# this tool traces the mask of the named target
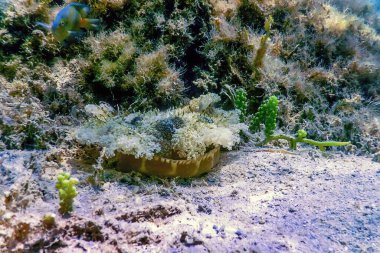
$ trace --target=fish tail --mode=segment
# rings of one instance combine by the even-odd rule
[[[93,29],[97,29],[100,23],[100,20],[98,19],[92,19],[82,18],[80,24],[80,28],[89,29],[87,30]]]

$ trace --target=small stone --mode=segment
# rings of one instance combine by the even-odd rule
[[[109,182],[107,182],[103,184],[102,187],[103,190],[109,190],[109,189],[111,185]]]
[[[235,233],[238,237],[240,239],[245,238],[248,236],[246,234],[239,229],[235,231]]]
[[[165,189],[162,189],[158,191],[158,194],[163,197],[169,197],[170,196],[170,192],[169,191]]]
[[[1,141],[0,142],[0,151],[4,151],[6,149],[6,145]]]
[[[95,214],[98,216],[104,215],[104,210],[102,208],[98,208],[100,209],[95,210]]]
[[[212,212],[212,210],[208,207],[205,205],[199,205],[197,209],[197,212],[205,213],[210,215]]]
[[[211,184],[216,182],[216,179],[214,178],[207,178],[208,183],[212,183]]]
[[[137,196],[136,198],[135,196],[135,204],[139,205],[142,204],[142,199],[141,198]]]
[[[190,247],[198,245],[202,245],[203,243],[204,242],[192,236],[190,236],[186,231],[181,233],[180,242],[184,244],[185,246]]]
[[[14,218],[14,214],[13,214],[9,212],[8,212],[4,214],[2,218],[6,221],[9,221]]]
[[[237,190],[233,190],[230,195],[230,197],[236,197],[238,195],[238,191]]]
[[[376,152],[378,153],[375,153],[373,158],[372,161],[380,163],[380,152]]]

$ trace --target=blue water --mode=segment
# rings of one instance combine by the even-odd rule
[[[376,10],[380,12],[380,0],[373,0]]]
[[[5,9],[9,2],[9,0],[0,0],[0,9],[1,11],[5,10]]]
[[[376,10],[380,12],[380,0],[369,0],[369,2],[373,4],[375,8],[375,10]]]

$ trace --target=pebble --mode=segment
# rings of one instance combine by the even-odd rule
[[[378,153],[375,153],[373,158],[372,161],[380,163],[380,152],[376,152]]]
[[[239,229],[235,231],[235,233],[238,237],[240,239],[246,238],[247,237],[247,233],[246,235],[242,230]]]

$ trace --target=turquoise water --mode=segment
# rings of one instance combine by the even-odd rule
[[[6,8],[6,7],[9,2],[8,0],[0,0],[0,7],[1,9]]]

